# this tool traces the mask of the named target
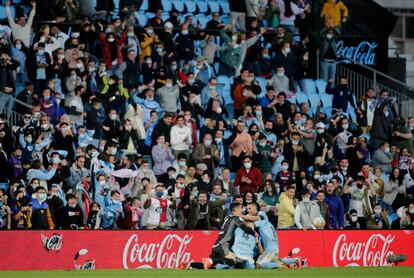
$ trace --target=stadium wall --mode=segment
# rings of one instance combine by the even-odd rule
[[[61,270],[94,268],[99,269],[170,268],[178,268],[182,262],[195,261],[200,261],[209,255],[211,247],[217,236],[217,231],[2,231],[0,235],[1,242],[0,251],[2,255],[0,261],[0,270]],[[281,257],[287,256],[290,251],[296,248],[297,254],[293,255],[306,258],[310,267],[317,266],[387,266],[386,258],[390,254],[404,254],[408,256],[407,261],[399,265],[414,266],[414,233],[410,231],[278,231],[280,253]]]

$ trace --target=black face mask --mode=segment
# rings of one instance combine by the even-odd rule
[[[265,128],[266,133],[267,132],[271,132],[273,130],[270,128]]]
[[[364,185],[362,184],[357,184],[357,188],[360,189],[362,189]]]

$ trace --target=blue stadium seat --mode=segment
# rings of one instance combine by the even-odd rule
[[[203,28],[205,28],[208,21],[209,21],[209,17],[208,19],[204,14],[198,14],[200,15],[196,15],[196,17],[195,17],[200,24],[201,24]]]
[[[314,93],[318,92],[316,90],[316,85],[314,80],[312,79],[302,79],[304,80],[300,80],[299,83],[301,87],[302,91],[308,94]]]
[[[221,21],[222,20],[224,24],[229,25],[231,21],[231,20],[230,16],[226,15],[224,15],[221,17]]]
[[[144,13],[139,12],[139,13],[136,14],[136,17],[139,23],[139,25],[144,26],[147,24],[148,20],[147,15]]]
[[[164,22],[170,17],[168,12],[164,12],[161,17]]]
[[[224,84],[223,90],[229,90],[230,92],[231,88],[231,81],[229,77],[222,75],[218,76],[217,77],[217,82],[221,84]]]
[[[319,101],[320,101],[320,96],[318,94],[314,93],[309,93],[311,94],[307,94],[311,107],[316,109]]]
[[[255,80],[259,83],[261,90],[261,94],[266,93],[267,79],[260,77],[256,77]]]
[[[207,13],[208,11],[208,7],[207,2],[199,1],[197,3],[198,8],[200,13]]]
[[[164,12],[170,12],[172,9],[172,4],[171,0],[163,0],[161,1],[163,8]]]
[[[228,1],[226,1],[220,0],[219,3],[223,11],[223,13],[228,14],[230,14],[230,10]]]
[[[193,1],[185,1],[185,5],[187,9],[187,12],[190,13],[195,13],[196,11],[196,7],[197,9],[195,2]]]
[[[143,2],[140,8],[140,11],[146,11],[148,8],[148,1],[150,0],[143,0]]]
[[[315,81],[315,82],[317,89],[318,93],[321,94],[326,93],[326,89],[327,83],[326,81],[322,79],[319,79]]]
[[[208,4],[212,13],[217,12],[221,11],[220,10],[220,6],[218,2],[209,1]]]
[[[306,94],[302,92],[297,92],[296,95],[297,100],[297,104],[308,103],[308,98]]]
[[[330,107],[332,107],[332,104],[333,96],[325,93],[321,94],[318,95],[320,95],[321,101],[322,103],[325,108]]]
[[[180,12],[180,13],[184,11],[184,2],[181,0],[177,0],[173,1],[174,8]]]
[[[7,18],[7,16],[5,6],[1,5],[0,6],[0,20],[8,19]],[[15,18],[15,6],[10,6],[10,10],[11,12],[12,18]]]

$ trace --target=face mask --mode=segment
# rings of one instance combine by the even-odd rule
[[[177,187],[180,189],[184,188],[184,184],[179,183],[178,185],[177,183]]]
[[[343,171],[347,171],[348,167],[346,166],[342,166],[341,169]]]
[[[177,70],[177,65],[172,65],[171,68],[172,72],[173,71]]]
[[[414,214],[414,210],[409,210],[409,212],[410,214]]]
[[[50,96],[44,96],[45,101],[46,100],[49,100],[50,98]]]
[[[357,216],[351,216],[351,221],[353,222],[357,222],[358,218]]]
[[[106,181],[104,180],[99,180],[99,184],[102,186],[106,184]]]
[[[195,191],[190,193],[193,195],[191,196],[198,197],[198,191]]]
[[[162,198],[164,194],[163,192],[156,192],[156,195],[158,198]]]
[[[357,188],[360,189],[364,188],[363,187],[363,184],[357,184]]]
[[[384,152],[389,153],[390,152],[390,148],[388,147],[387,146],[384,150]]]
[[[200,64],[195,67],[199,70],[201,70],[203,68],[203,64]]]
[[[381,209],[375,209],[374,212],[375,214],[380,215],[381,213]]]
[[[131,131],[132,130],[132,126],[127,126],[124,128],[128,131]]]
[[[81,34],[77,32],[73,32],[75,33],[72,33],[71,37],[74,38],[78,38],[80,35]]]
[[[210,140],[205,140],[204,143],[206,147],[210,147],[212,143],[212,141]]]
[[[42,123],[41,128],[45,130],[46,129],[48,129],[49,125],[47,124],[43,124]]]
[[[135,36],[134,32],[128,32],[127,35],[129,37],[134,37]]]
[[[299,143],[299,141],[292,141],[292,145],[298,145]]]
[[[342,128],[345,130],[347,130],[349,128],[349,124],[345,124],[341,126],[343,127]]]
[[[111,43],[115,41],[115,38],[111,37],[112,38],[108,38],[108,42],[110,42]]]
[[[156,48],[156,52],[159,54],[161,54],[163,52],[163,48]]]
[[[251,167],[251,163],[244,163],[244,167],[247,169],[250,169]]]
[[[27,139],[26,137],[26,142],[30,144],[31,142],[32,144],[32,137],[28,137]]]
[[[43,201],[47,200],[46,199],[46,194],[44,193],[40,193],[38,194],[39,198],[38,200]]]
[[[116,205],[120,204],[122,202],[119,200],[112,200],[113,204]]]
[[[281,169],[285,171],[288,170],[289,166],[288,165],[284,165],[280,167],[282,168]]]
[[[152,64],[152,60],[146,60],[146,64],[150,66]]]
[[[222,108],[220,107],[218,108],[217,109],[217,113],[221,114],[222,112]]]
[[[15,47],[18,51],[19,50],[22,48],[22,45],[20,44],[16,44]]]
[[[237,35],[233,35],[232,38],[233,43],[234,42],[237,41],[238,37]]]
[[[239,47],[239,44],[236,44],[234,45],[233,46],[234,49]]]
[[[194,98],[190,98],[189,101],[189,103],[194,104],[196,101],[196,99]]]
[[[266,142],[261,142],[258,144],[262,147],[265,147],[266,146]]]
[[[110,116],[111,120],[115,121],[117,119],[117,115],[115,114],[111,114],[111,118]]]
[[[182,30],[181,34],[182,32],[182,35],[188,35],[189,31],[187,30]]]
[[[277,74],[279,77],[283,77],[284,76],[284,72],[277,72]]]
[[[168,88],[172,88],[173,86],[173,84],[171,83],[167,83],[164,85]]]
[[[308,197],[303,197],[302,200],[304,202],[309,202],[310,200],[310,198]]]
[[[387,118],[389,116],[389,112],[388,111],[384,111],[384,114]]]
[[[63,55],[58,55],[58,59],[64,59],[65,56]]]
[[[317,133],[322,134],[326,131],[323,129],[317,129]]]
[[[53,159],[52,157],[52,162],[53,164],[57,164],[60,163],[60,158],[58,157],[54,157]]]
[[[178,164],[180,167],[185,167],[186,166],[186,162],[184,161],[179,161]]]
[[[333,34],[327,34],[326,36],[328,40],[332,39],[333,38]]]
[[[38,54],[41,55],[42,55],[46,52],[43,50],[38,50]]]
[[[153,29],[149,29],[146,31],[148,35],[152,35],[154,33]]]
[[[195,81],[194,79],[189,79],[188,82],[189,85],[193,85]]]
[[[314,179],[316,180],[320,178],[320,175],[314,175]]]
[[[257,114],[255,115],[259,117],[262,116],[262,111],[256,111],[255,113]]]
[[[215,142],[218,144],[220,144],[222,142],[222,138],[215,138]]]
[[[76,203],[74,204],[69,204],[68,203],[69,207],[74,208],[76,207]]]
[[[285,49],[284,47],[284,51],[287,55],[288,54],[291,52],[291,48],[290,47],[286,47]]]
[[[309,59],[309,57],[308,56],[304,56],[303,59],[304,61],[308,61]]]
[[[99,152],[95,150],[95,151],[92,152],[91,155],[92,158],[95,158],[99,156]]]
[[[116,155],[117,153],[117,148],[113,148],[111,152],[112,155]]]
[[[78,70],[79,69],[83,68],[83,64],[82,63],[78,63],[77,66]]]
[[[93,72],[95,71],[95,68],[93,67],[88,67],[88,72],[92,73]]]

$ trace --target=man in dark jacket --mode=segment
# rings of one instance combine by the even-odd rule
[[[34,92],[34,86],[32,82],[30,81],[26,81],[25,84],[25,89],[18,94],[17,99],[24,103],[28,105],[37,105],[39,102],[38,97]],[[28,109],[29,107],[16,102],[16,112],[23,115]]]
[[[226,200],[227,194],[225,193],[221,194],[219,199],[215,201],[208,201],[207,193],[203,191],[199,192],[197,197],[191,195],[190,197],[191,201],[191,205],[190,210],[188,217],[188,228],[192,230],[196,229],[197,230],[210,230],[212,226],[211,225],[211,215],[214,209],[224,204]]]
[[[81,208],[77,203],[77,199],[75,195],[73,194],[67,194],[67,200],[68,202],[66,206],[62,209],[61,214],[61,225],[62,229],[78,229],[84,226],[84,220],[83,213]]]
[[[307,152],[303,145],[300,141],[300,134],[296,132],[292,132],[291,135],[290,142],[285,145],[283,153],[284,153],[285,157],[285,158],[289,163],[289,170],[298,173],[305,170],[305,163],[307,155]]]
[[[374,113],[373,123],[370,132],[371,137],[370,140],[370,145],[372,151],[378,149],[381,143],[389,141],[392,133],[392,123],[389,117],[390,112],[388,110],[388,99],[380,104],[376,109]]]
[[[349,89],[348,86],[348,80],[343,76],[340,77],[340,82],[339,86],[335,87],[333,87],[333,83],[330,81],[328,81],[326,92],[328,94],[332,94],[333,96],[332,105],[332,109],[340,110],[345,113],[347,113],[348,105],[348,101],[352,106],[354,108],[356,107],[352,93]]]
[[[166,142],[170,143],[170,134],[171,126],[172,116],[170,113],[166,113],[162,119],[156,124],[151,135],[151,139],[154,145],[161,134],[163,134],[165,137]]]
[[[5,53],[0,53],[0,90],[3,94],[0,95],[0,107],[4,107],[10,109],[12,108],[13,104],[12,99],[10,95],[15,91],[15,84],[13,75],[12,71],[16,69],[20,64],[19,62],[11,59],[10,56]]]
[[[98,101],[96,101],[92,103],[92,108],[91,110],[87,112],[86,123],[86,129],[87,129],[89,133],[93,133],[93,135],[92,135],[94,139],[100,139],[102,135],[102,124],[100,112],[101,107],[101,103]]]

